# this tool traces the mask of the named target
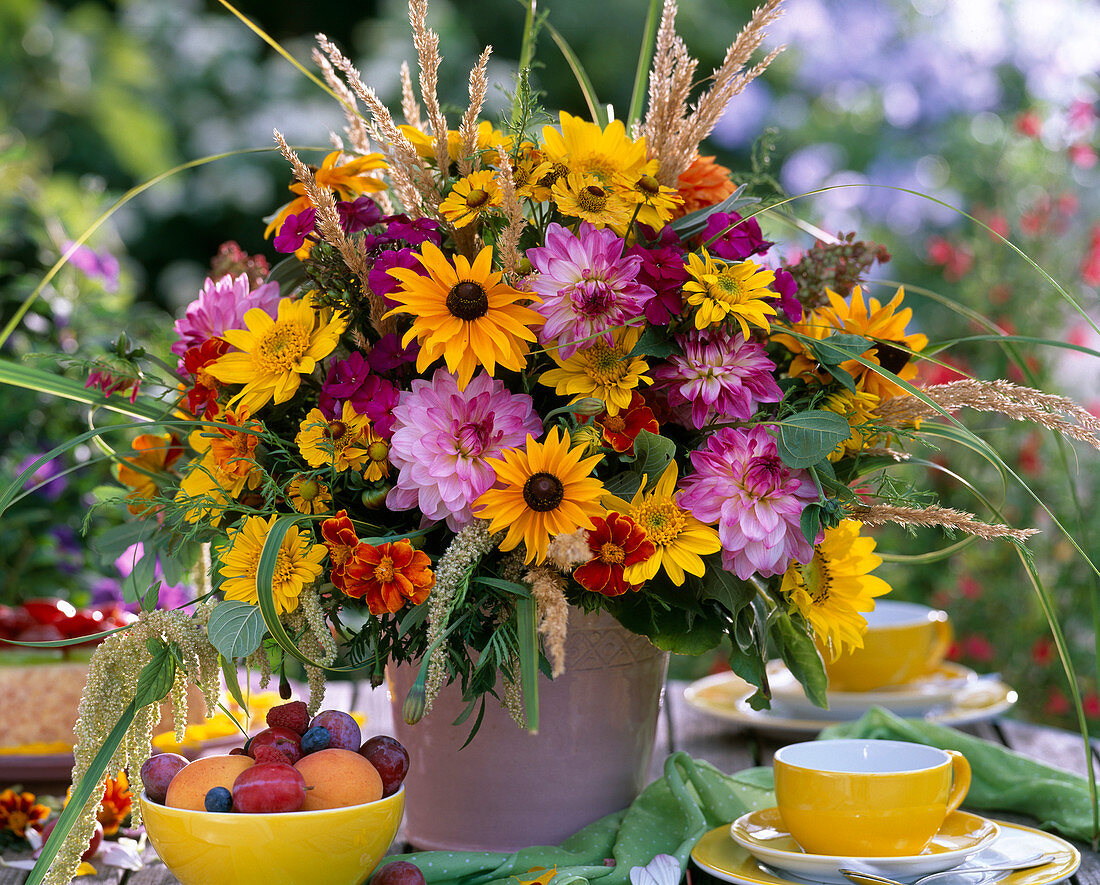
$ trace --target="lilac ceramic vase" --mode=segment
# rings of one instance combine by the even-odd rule
[[[489,698],[480,730],[472,742],[461,751],[474,717],[458,728],[452,724],[464,708],[458,689],[449,685],[436,700],[430,714],[412,727],[403,721],[400,708],[416,674],[414,667],[390,667],[388,677],[395,718],[395,736],[410,749],[411,766],[405,782],[407,796],[405,837],[415,849],[512,851],[533,845],[554,845],[598,818],[627,807],[646,784],[669,656],[604,613],[593,617],[571,609],[566,644],[565,674],[540,683],[540,732],[534,736],[520,729],[494,699]]]

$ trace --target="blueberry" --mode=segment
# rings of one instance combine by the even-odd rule
[[[226,788],[222,786],[217,786],[210,789],[207,793],[204,800],[204,805],[207,812],[228,812],[232,811],[233,803],[232,793]]]
[[[326,749],[329,745],[330,741],[330,732],[325,726],[313,726],[306,731],[301,739],[301,749],[304,754],[311,753]]]

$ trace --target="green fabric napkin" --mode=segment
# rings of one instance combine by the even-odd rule
[[[818,739],[839,738],[891,739],[920,743],[963,752],[971,766],[973,780],[963,805],[974,809],[1017,812],[1038,819],[1041,828],[1053,830],[1085,842],[1092,838],[1093,814],[1088,784],[1085,778],[1033,760],[1003,747],[947,727],[916,719],[903,719],[886,710],[875,707],[858,720],[833,725],[821,732]]]
[[[529,880],[538,875],[531,868],[557,869],[554,885],[561,885],[581,879],[607,885],[628,885],[630,868],[647,864],[660,852],[675,857],[684,871],[694,844],[710,829],[731,821],[749,811],[774,805],[770,770],[755,768],[727,776],[710,764],[678,751],[666,758],[663,776],[648,786],[628,809],[600,819],[567,839],[560,847],[546,846],[527,848],[511,854],[484,852],[422,852],[392,857],[386,860],[407,860],[419,867],[430,885],[503,885],[516,877]],[[609,858],[616,862],[612,867],[604,864]]]

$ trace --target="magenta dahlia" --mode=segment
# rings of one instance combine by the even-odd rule
[[[723,566],[745,581],[754,573],[766,578],[785,572],[792,560],[804,563],[811,561],[813,549],[803,536],[800,525],[801,514],[806,505],[819,497],[816,488],[806,471],[789,469],[780,459],[774,438],[761,426],[750,428],[722,428],[709,438],[705,447],[690,453],[695,472],[684,478],[679,503],[704,523],[717,523],[723,550]]]
[[[656,384],[655,389],[664,389],[670,406],[675,412],[686,411],[690,406],[690,419],[695,428],[701,428],[713,417],[747,421],[755,412],[759,404],[777,402],[782,399],[782,393],[774,378],[775,365],[766,354],[763,345],[751,340],[747,341],[740,332],[731,335],[727,329],[711,332],[692,332],[676,336],[683,353],[670,356],[667,361],[652,372]]]
[[[601,338],[609,345],[615,344],[614,332],[624,324],[641,316],[646,302],[655,295],[653,289],[637,281],[642,261],[638,256],[624,254],[624,241],[609,229],[598,229],[587,223],[581,223],[577,236],[559,224],[551,223],[547,231],[545,246],[528,249],[527,254],[538,273],[531,277],[531,288],[542,300],[531,306],[547,320],[540,333],[542,344],[558,344],[560,358],[567,359],[577,351],[589,347]]]
[[[170,347],[173,353],[182,356],[188,348],[199,345],[212,338],[220,337],[227,329],[245,329],[244,316],[249,309],[259,307],[273,318],[277,317],[280,290],[277,283],[265,283],[252,290],[246,273],[235,278],[230,275],[223,276],[216,281],[207,277],[197,299],[188,306],[183,317],[176,321],[175,329],[180,338]]]
[[[440,367],[430,381],[414,380],[410,391],[403,391],[393,414],[395,421],[389,458],[399,472],[396,485],[387,496],[387,505],[394,510],[418,508],[430,520],[444,520],[455,531],[474,519],[469,505],[495,483],[496,471],[487,463],[506,448],[524,445],[528,434],[539,437],[543,430],[530,396],[508,392],[502,382],[480,372],[460,391],[455,377]]]

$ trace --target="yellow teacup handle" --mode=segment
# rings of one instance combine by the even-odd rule
[[[929,660],[942,661],[946,654],[954,638],[954,634],[949,620],[946,618],[935,622],[935,631],[931,651],[930,649]]]
[[[971,781],[971,768],[965,756],[960,752],[952,750],[944,751],[951,757],[952,779],[952,786],[948,797],[947,812],[949,814],[957,810],[967,794]]]

